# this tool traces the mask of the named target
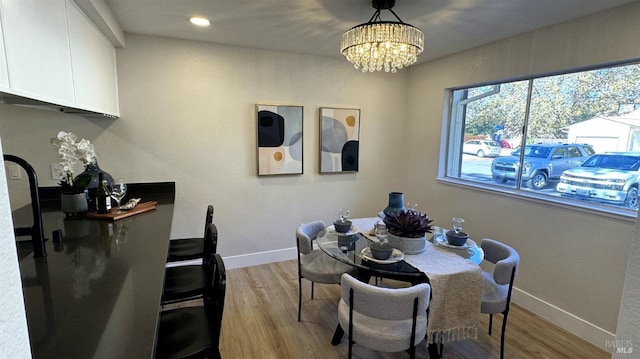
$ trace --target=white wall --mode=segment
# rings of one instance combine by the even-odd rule
[[[615,332],[634,221],[607,217],[486,192],[449,185],[436,181],[444,89],[451,87],[482,83],[630,59],[639,56],[636,37],[640,30],[640,4],[631,5],[559,25],[528,33],[410,68],[409,99],[410,124],[405,133],[406,143],[420,144],[408,166],[411,182],[407,187],[410,191],[424,193],[420,200],[437,220],[460,216],[467,218],[466,228],[477,238],[490,237],[510,244],[520,252],[522,262],[514,301],[603,347]]]
[[[109,130],[134,147],[129,156],[127,146],[113,149],[115,156],[126,159],[133,172],[124,176],[146,178],[159,171],[164,178],[175,179],[178,191],[173,230],[173,237],[201,234],[205,205],[212,202],[216,208],[214,218],[220,232],[219,250],[225,257],[295,247],[294,232],[298,224],[314,219],[330,220],[336,217],[338,207],[350,206],[355,216],[373,215],[385,206],[388,192],[396,188],[398,165],[391,160],[400,152],[400,132],[406,119],[406,108],[403,104],[407,75],[377,74],[372,76],[357,71],[340,59],[314,57],[151,37],[127,35],[127,48],[118,50],[118,67],[122,118],[114,123]],[[256,177],[256,103],[304,105],[304,175]],[[320,106],[361,107],[361,125],[360,172],[351,174],[319,174],[319,110]],[[109,168],[124,167],[113,163]]]
[[[640,350],[640,221],[637,220],[634,232],[634,239],[629,254],[629,261],[627,269],[620,312],[618,318],[618,323],[615,341],[606,346],[614,352],[614,358],[619,359],[629,358],[632,353],[637,357]]]
[[[17,252],[11,219],[11,209],[9,203],[8,191],[4,166],[0,166],[0,270],[1,275],[0,286],[2,293],[0,297],[0,358],[30,358],[30,346],[25,311],[20,274],[17,257]],[[0,140],[0,156],[3,156],[2,145]]]

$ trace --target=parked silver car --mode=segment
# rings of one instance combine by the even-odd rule
[[[612,153],[595,154],[580,166],[563,172],[556,190],[564,196],[625,206],[632,209],[638,209],[638,190],[640,171],[640,152],[618,152]]]
[[[500,145],[496,141],[486,140],[470,140],[463,143],[463,153],[471,154],[475,155],[479,157],[494,157],[500,155]]]

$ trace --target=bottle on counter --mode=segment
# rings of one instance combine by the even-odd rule
[[[111,208],[111,202],[110,191],[108,187],[107,181],[105,180],[102,171],[99,174],[99,182],[98,187],[96,193],[96,207],[97,213],[104,214],[110,212]]]

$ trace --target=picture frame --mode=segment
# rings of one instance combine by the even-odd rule
[[[360,121],[360,109],[350,108],[340,108],[320,107],[319,112],[320,134],[320,173],[334,173],[357,172],[359,167],[359,143]]]
[[[258,176],[277,175],[294,175],[303,173],[303,106],[256,104],[257,130],[257,172]]]

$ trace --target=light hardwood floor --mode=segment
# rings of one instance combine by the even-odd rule
[[[314,299],[310,300],[310,282],[303,280],[303,301],[302,322],[297,322],[297,308],[298,292],[296,260],[282,262],[227,271],[227,288],[220,348],[222,357],[230,359],[245,358],[319,358],[326,359],[347,357],[347,344],[344,338],[340,345],[332,346],[330,341],[337,322],[337,305],[340,295],[339,286],[316,284]],[[610,358],[609,354],[512,303],[506,333],[505,358],[578,358],[585,359]],[[493,336],[487,336],[488,316],[482,315],[477,340],[465,340],[445,345],[443,358],[499,358],[501,315],[494,316]],[[353,357],[366,359],[385,358],[409,358],[407,353],[381,353],[372,351],[355,344]],[[417,358],[429,358],[423,341],[417,351]],[[390,286],[404,285],[397,282],[385,279],[381,285]]]

